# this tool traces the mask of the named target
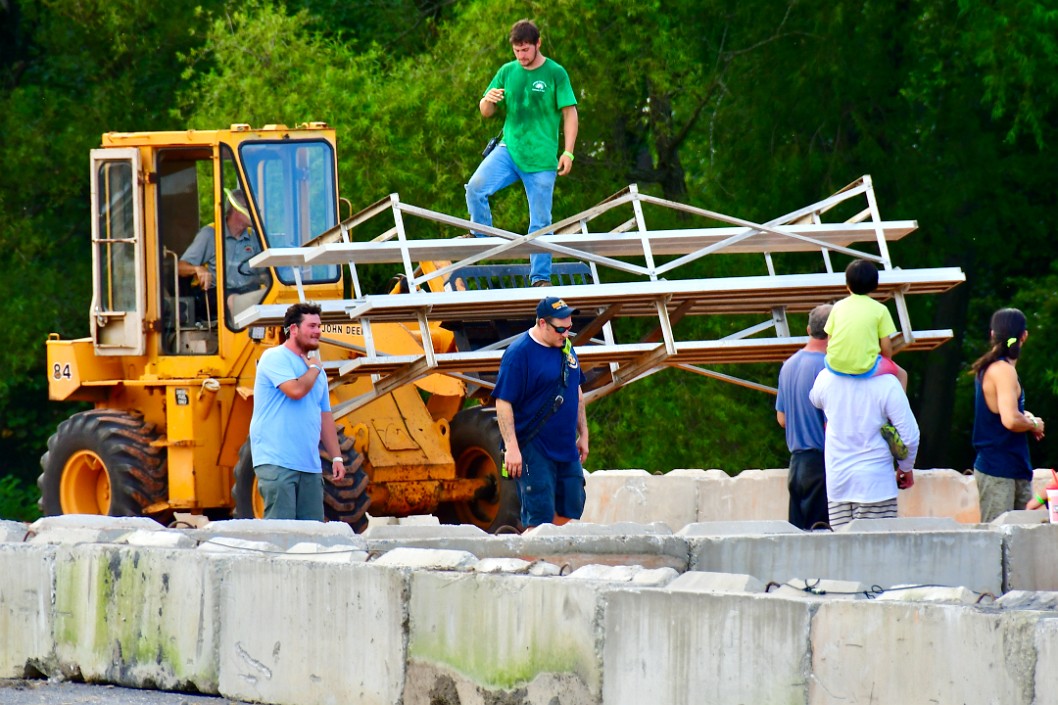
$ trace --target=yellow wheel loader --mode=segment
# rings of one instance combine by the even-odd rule
[[[225,130],[104,134],[101,147],[91,152],[93,292],[89,339],[64,340],[54,333],[47,342],[50,399],[89,402],[95,407],[61,422],[41,460],[40,505],[45,515],[73,513],[150,516],[166,523],[176,511],[219,517],[262,515],[248,444],[256,362],[264,349],[281,343],[278,326],[236,326],[235,316],[248,306],[346,298],[348,272],[335,265],[299,265],[251,268],[247,261],[260,251],[299,247],[338,223],[339,202],[335,132],[322,122],[297,127],[233,125]],[[466,385],[453,377],[433,375],[406,384],[340,418],[339,438],[349,472],[342,482],[325,475],[326,517],[364,529],[368,509],[378,517],[433,513],[489,529],[518,522],[518,504],[513,485],[500,477],[499,436],[493,411],[482,407],[464,408]],[[371,389],[370,376],[338,379],[335,365],[365,349],[364,331],[353,323],[326,326],[321,353],[328,366],[333,405],[358,397]],[[393,354],[422,354],[422,338],[413,325],[386,323],[373,326],[371,346]],[[430,323],[434,352],[455,350],[454,334]],[[237,204],[249,220],[248,239],[228,231],[229,215]],[[202,253],[216,256],[213,269],[204,263]]]

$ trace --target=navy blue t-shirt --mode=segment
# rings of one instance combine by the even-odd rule
[[[527,332],[516,339],[504,353],[493,397],[511,403],[514,412],[516,433],[520,443],[536,424],[541,408],[552,408],[557,392],[562,394],[564,401],[557,411],[551,415],[531,442],[549,458],[556,461],[571,461],[579,458],[576,442],[577,432],[578,392],[583,376],[575,351],[571,350],[566,363],[561,349],[543,345],[535,341]],[[564,391],[559,392],[559,381],[563,364],[570,366]]]

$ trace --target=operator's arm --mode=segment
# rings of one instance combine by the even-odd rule
[[[786,429],[786,416],[784,412],[780,411],[776,411],[776,419],[781,428]]]
[[[562,108],[562,118],[564,141],[564,153],[559,157],[558,175],[562,176],[566,175],[571,171],[574,160],[565,153],[574,154],[576,139],[578,134],[579,124],[579,118],[576,106],[572,105]]]
[[[321,441],[326,451],[328,457],[332,458],[332,469],[335,480],[340,480],[345,477],[346,469],[344,465],[344,459],[338,441],[337,432],[332,413],[329,411],[321,412]]]
[[[212,285],[212,277],[208,268],[204,265],[194,265],[184,260],[179,260],[178,265],[178,274],[182,277],[193,277],[197,276],[200,285],[202,289],[209,289]]]
[[[510,402],[500,399],[496,399],[497,419],[505,448],[504,460],[508,474],[512,477],[520,477],[522,470],[522,457],[515,431],[515,424],[513,408]]]
[[[586,417],[586,409],[582,391],[578,389],[577,439],[577,446],[579,453],[580,462],[585,463],[589,452],[589,432]]]
[[[280,384],[278,388],[289,398],[295,400],[299,400],[305,396],[311,391],[320,375],[324,374],[321,363],[317,360],[313,360],[303,357],[303,359],[309,366],[308,370],[298,377],[287,381]],[[331,425],[333,431],[333,422]]]

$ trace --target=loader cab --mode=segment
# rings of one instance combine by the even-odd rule
[[[261,302],[274,283],[270,271],[248,268],[248,260],[263,250],[264,244],[254,224],[252,199],[239,176],[233,150],[226,143],[218,146],[159,148],[155,156],[158,256],[160,316],[160,352],[164,355],[216,355],[221,327],[235,332],[234,315],[244,308]],[[190,268],[206,267],[212,274],[207,287]],[[218,156],[219,170],[214,169],[214,149]]]
[[[147,355],[147,334],[157,333],[157,354],[164,356],[228,355],[224,341],[241,332],[234,316],[249,306],[276,298],[278,288],[297,288],[302,298],[306,287],[341,284],[339,267],[331,265],[255,269],[247,261],[268,247],[297,247],[337,224],[337,187],[333,138],[308,134],[307,138],[293,139],[289,130],[268,128],[249,135],[227,130],[208,133],[147,133],[148,145],[127,134],[110,137],[111,147],[92,151],[93,267],[92,337],[98,355]],[[214,274],[207,288],[180,263],[183,258],[190,264],[206,265]],[[243,217],[230,218],[234,206]]]
[[[324,140],[285,140],[244,140],[233,147],[223,142],[217,147],[219,172],[213,172],[212,149],[173,148],[159,150],[157,157],[158,192],[158,225],[163,317],[162,353],[166,355],[210,355],[218,353],[218,329],[240,332],[234,316],[261,301],[277,286],[299,286],[338,282],[340,273],[337,266],[279,267],[274,271],[252,268],[248,262],[267,247],[297,247],[337,223],[337,198],[333,146]],[[181,276],[180,259],[198,264],[207,245],[214,255],[216,279],[211,288],[203,289],[192,277]],[[235,232],[249,220],[246,231]]]

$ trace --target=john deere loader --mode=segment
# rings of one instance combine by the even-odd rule
[[[88,339],[65,340],[53,334],[46,344],[51,399],[90,402],[93,409],[74,414],[60,424],[41,459],[40,506],[45,515],[73,513],[152,516],[165,524],[177,510],[215,518],[261,516],[262,506],[250,460],[248,437],[256,363],[264,349],[281,343],[278,325],[236,325],[235,315],[242,306],[343,299],[349,287],[337,265],[250,267],[248,260],[256,253],[300,246],[337,224],[339,215],[335,132],[321,122],[297,127],[232,125],[230,129],[104,134],[101,147],[91,152],[93,291]],[[449,376],[429,375],[398,387],[339,418],[339,437],[350,473],[340,482],[325,474],[326,517],[364,529],[367,514],[400,516],[436,512],[448,520],[470,522],[489,530],[517,522],[517,496],[498,472],[499,434],[493,411],[478,406],[465,409],[465,383]],[[217,267],[215,283],[181,276],[179,260],[205,225],[223,223],[236,191],[244,193],[253,247],[224,236],[224,227],[213,227]],[[365,349],[364,331],[356,324],[326,326],[321,352],[330,373],[332,404],[358,398],[372,387],[371,376],[337,379],[335,367]],[[371,348],[394,354],[422,354],[422,335],[400,322],[372,326]],[[432,353],[454,350],[454,334],[431,322]]]

